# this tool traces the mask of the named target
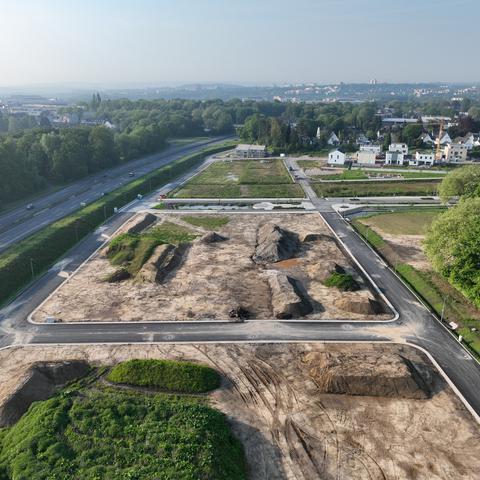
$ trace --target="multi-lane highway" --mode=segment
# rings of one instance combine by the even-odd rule
[[[50,324],[37,325],[28,322],[28,315],[90,255],[106,241],[118,227],[139,209],[139,204],[129,207],[86,238],[71,251],[69,255],[21,294],[17,299],[0,312],[1,332],[0,346],[6,346],[22,344],[109,343],[154,342],[286,342],[322,341],[341,342],[389,342],[408,343],[427,352],[479,422],[480,410],[480,365],[462,346],[456,339],[427,309],[384,262],[364,242],[344,219],[332,207],[337,201],[317,198],[305,179],[300,179],[300,183],[319,214],[318,222],[325,221],[346,251],[396,312],[395,320],[387,322],[319,321],[309,322],[299,320],[283,321],[261,320],[241,323],[219,322],[169,322]],[[146,208],[152,199],[145,199],[140,208]]]
[[[163,151],[96,174],[82,179],[63,188],[39,197],[34,201],[32,210],[27,209],[28,202],[0,216],[0,252],[43,227],[81,208],[81,204],[87,204],[101,198],[102,194],[107,193],[133,180],[129,172],[133,172],[134,177],[144,175],[185,155],[194,152],[211,144],[225,141],[226,137],[218,137],[201,141],[178,147],[172,145]]]

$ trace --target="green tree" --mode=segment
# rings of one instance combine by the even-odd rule
[[[113,133],[107,127],[99,126],[94,128],[90,131],[88,139],[91,151],[91,155],[89,163],[89,172],[93,172],[115,165],[117,162],[118,158],[115,147]]]
[[[444,203],[454,197],[459,197],[464,196],[468,197],[475,196],[480,196],[480,165],[469,165],[457,169],[449,173],[442,181],[439,187],[439,194]]]
[[[480,307],[480,197],[475,198],[463,198],[459,204],[439,216],[432,224],[425,240],[425,251],[435,270],[444,276],[478,306]]]
[[[410,145],[413,145],[423,132],[423,126],[420,124],[411,124],[404,127],[403,131],[403,135],[404,141]]]

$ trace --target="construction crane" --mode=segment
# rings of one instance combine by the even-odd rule
[[[440,119],[440,125],[438,137],[436,143],[436,150],[435,159],[438,161],[442,160],[443,155],[441,146],[441,142],[444,132],[444,119]]]

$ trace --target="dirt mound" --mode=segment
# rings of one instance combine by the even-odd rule
[[[49,363],[37,363],[29,370],[23,382],[21,382],[17,390],[8,398],[0,409],[0,427],[12,426],[28,409],[33,402],[46,399],[52,396],[57,389],[78,378],[85,376],[90,371],[90,366],[86,362],[78,360]]]
[[[123,267],[117,269],[113,272],[105,277],[104,281],[111,283],[116,283],[129,279],[131,276],[127,269]]]
[[[335,301],[334,304],[336,307],[344,311],[358,314],[367,315],[373,315],[385,313],[383,306],[379,301],[370,298],[366,298],[356,297],[352,298],[348,296],[344,296]]]
[[[306,315],[312,311],[312,307],[306,298],[302,297],[296,284],[296,280],[278,271],[268,271],[268,281],[272,296],[271,300],[274,317],[278,319],[284,319],[297,318]]]
[[[325,234],[317,233],[305,233],[300,239],[301,242],[304,243],[320,241],[334,241],[334,239],[330,236]]]
[[[277,225],[267,223],[259,228],[257,234],[257,243],[252,260],[256,263],[264,264],[267,263],[272,263],[291,258],[299,247],[298,235]]]
[[[199,240],[202,243],[206,244],[210,244],[220,242],[226,241],[229,239],[215,232],[210,232],[206,234]]]
[[[157,220],[156,216],[150,213],[144,213],[146,214],[142,215],[135,219],[136,221],[132,226],[127,229],[127,233],[133,233],[133,234],[141,232],[152,224]]]
[[[416,367],[413,362],[399,355],[365,354],[340,354],[312,353],[306,355],[302,360],[310,367],[309,374],[316,384],[319,390],[324,393],[369,396],[391,397],[417,399],[426,399],[432,394],[429,384],[430,380],[424,377],[422,371]]]
[[[158,281],[162,271],[172,260],[174,253],[175,246],[170,244],[164,244],[156,247],[150,258],[145,263],[137,274],[135,279],[141,282],[154,282]]]
[[[309,271],[315,279],[323,283],[334,273],[345,273],[346,271],[344,267],[332,260],[327,260],[320,263],[316,263],[308,267]]]

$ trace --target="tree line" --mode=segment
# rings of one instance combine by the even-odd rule
[[[426,252],[435,270],[442,274],[449,282],[461,290],[476,306],[480,308],[480,166],[472,165],[460,168],[448,174],[439,186],[439,194],[444,202],[459,198],[458,204],[439,216],[432,224],[425,240]]]

